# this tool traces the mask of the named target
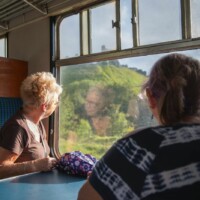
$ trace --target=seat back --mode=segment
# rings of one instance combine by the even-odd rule
[[[0,130],[3,125],[11,116],[15,114],[17,110],[19,110],[22,105],[22,101],[21,98],[15,97],[0,97]]]

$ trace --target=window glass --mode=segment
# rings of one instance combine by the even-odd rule
[[[91,53],[96,53],[106,51],[115,50],[116,48],[116,28],[112,26],[112,21],[114,22],[116,21],[115,8],[115,2],[112,2],[90,9],[91,31]]]
[[[134,129],[155,124],[155,120],[151,118],[151,113],[146,103],[146,98],[141,92],[141,86],[146,79],[151,66],[146,63],[146,67],[142,68],[138,67],[139,60],[133,58],[131,59],[123,59],[83,64],[68,66],[64,66],[60,68],[60,82],[64,89],[61,99],[59,118],[59,147],[61,153],[72,151],[77,149],[85,153],[90,153],[98,158],[100,158],[105,152],[115,141]],[[143,67],[145,62],[141,62],[141,66]]]
[[[64,18],[60,25],[60,58],[62,59],[72,57],[80,56],[80,31],[79,18],[79,14]]]
[[[154,118],[152,120],[152,115],[148,107],[145,95],[141,91],[141,86],[148,77],[152,65],[162,56],[167,54],[158,54],[153,55],[99,62],[67,66],[60,67],[60,82],[63,86],[64,90],[61,98],[59,118],[59,149],[61,154],[67,152],[77,150],[94,155],[95,157],[100,158],[105,152],[115,141],[134,129],[156,125],[158,125]],[[200,59],[200,49],[195,50],[185,51],[180,52],[198,59]]]
[[[194,38],[196,37],[200,37],[200,23],[199,25],[200,19],[200,11],[199,13],[200,7],[200,1],[198,0],[191,0],[191,19],[192,33],[192,37]]]
[[[123,49],[132,48],[133,46],[133,41],[132,26],[131,22],[132,16],[132,0],[125,0],[127,1],[121,0],[120,3],[120,7],[121,25],[121,48]]]
[[[2,57],[6,57],[6,39],[4,38],[0,38],[0,56]]]
[[[181,39],[182,35],[181,26],[181,11],[180,0],[153,0],[149,1],[143,0],[139,0],[139,29],[140,45],[143,45],[163,42],[170,41],[178,40]]]

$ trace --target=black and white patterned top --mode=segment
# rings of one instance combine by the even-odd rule
[[[116,142],[112,147],[96,165],[89,179],[90,183],[101,196],[106,200],[180,200],[195,200],[200,199],[200,124],[194,124],[190,125],[182,124],[174,126],[161,126],[148,128],[132,133]]]

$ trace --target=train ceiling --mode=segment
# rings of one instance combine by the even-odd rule
[[[43,19],[47,17],[64,13],[73,9],[80,8],[81,6],[85,6],[89,4],[92,4],[99,1],[97,0],[0,0],[0,35],[2,35],[15,29],[35,21]],[[104,1],[104,0],[99,0],[102,1]]]
[[[52,0],[11,0],[1,0],[0,3],[0,28],[5,29],[5,30],[9,28],[9,21],[17,17],[22,16],[28,13],[29,12],[37,12],[41,15],[43,16],[48,14],[48,3],[52,1]]]

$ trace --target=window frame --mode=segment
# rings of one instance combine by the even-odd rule
[[[4,39],[4,52],[5,56],[3,57],[7,58],[8,54],[8,47],[7,34],[5,35],[0,36],[0,39]]]
[[[52,60],[51,71],[53,71],[58,81],[59,81],[60,67],[70,65],[81,64],[85,63],[102,61],[125,58],[144,56],[162,53],[167,53],[177,51],[182,51],[200,48],[200,37],[196,38],[192,38],[191,29],[191,25],[190,0],[181,0],[181,16],[182,36],[181,40],[165,42],[153,44],[145,45],[139,45],[139,29],[137,21],[138,17],[138,0],[132,0],[132,17],[133,47],[128,49],[121,50],[120,33],[120,28],[117,29],[116,33],[117,37],[116,42],[117,49],[115,50],[91,54],[91,46],[89,38],[90,38],[90,28],[89,11],[88,11],[91,7],[114,1],[116,1],[116,17],[118,21],[120,18],[120,0],[107,0],[105,1],[101,1],[78,10],[73,10],[67,13],[54,17],[54,22],[50,25],[54,27],[55,32],[51,38],[52,43],[54,43],[54,50],[51,56]],[[66,17],[72,16],[75,12],[80,14],[80,56],[63,59],[60,59],[59,44],[59,27],[62,20]],[[54,156],[58,157],[60,156],[58,144],[59,136],[59,130],[58,126],[59,118],[59,107],[55,112],[50,119],[50,134],[49,138],[51,150],[51,152]],[[82,14],[81,14],[83,10],[87,12],[88,22],[88,36],[88,55],[83,55],[83,45],[82,47],[83,39]]]

